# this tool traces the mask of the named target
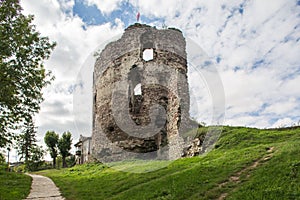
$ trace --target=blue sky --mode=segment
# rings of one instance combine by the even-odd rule
[[[26,14],[34,14],[36,27],[42,34],[57,42],[57,46],[49,60],[45,62],[46,68],[52,71],[56,78],[52,85],[45,89],[44,93],[45,99],[40,112],[36,117],[41,142],[44,134],[48,130],[54,130],[60,134],[64,131],[71,130],[76,140],[80,134],[91,135],[91,76],[93,65],[93,59],[91,55],[113,37],[121,35],[126,27],[135,22],[137,12],[141,12],[141,23],[145,23],[161,28],[163,24],[181,29],[186,38],[189,38],[197,44],[205,54],[208,66],[213,66],[217,71],[224,89],[225,119],[219,123],[227,125],[259,127],[258,128],[288,126],[300,121],[300,62],[299,58],[300,46],[300,0],[234,0],[226,1],[186,0],[154,1],[144,0],[33,0],[29,1],[20,0]],[[198,103],[197,112],[193,112],[193,117],[212,125],[212,100],[205,79],[199,81],[199,76],[190,69],[189,83],[195,90],[193,99]],[[88,98],[79,100],[78,96]],[[79,86],[78,80],[82,81]]]
[[[133,6],[129,1],[121,1],[117,9],[116,9],[109,13],[104,13],[94,4],[89,4],[85,1],[81,0],[75,0],[74,5],[72,11],[73,11],[73,15],[76,15],[80,17],[87,26],[92,25],[99,25],[107,23],[112,22],[113,25],[115,25],[114,20],[117,18],[121,20],[124,24],[125,28],[136,21],[136,16],[138,12],[138,8]],[[163,18],[149,17],[142,15],[141,17],[141,21],[145,23],[163,23],[164,19]]]

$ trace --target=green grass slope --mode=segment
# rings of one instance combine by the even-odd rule
[[[183,158],[170,163],[165,167],[155,171],[151,171],[151,168],[166,165],[166,162],[160,161],[145,162],[141,161],[135,161],[119,163],[117,167],[121,169],[135,169],[145,173],[135,173],[125,172],[113,169],[100,164],[86,164],[68,169],[58,170],[47,170],[40,173],[53,179],[57,186],[61,189],[63,196],[70,200],[101,199],[178,199],[271,199],[300,199],[300,128],[294,128],[278,130],[263,130],[251,128],[237,127],[224,127],[221,135],[214,149],[204,156],[200,156],[191,158]]]
[[[28,195],[30,191],[31,185],[31,177],[24,174],[20,174],[12,172],[7,172],[3,170],[0,170],[0,200],[20,200],[25,199]]]

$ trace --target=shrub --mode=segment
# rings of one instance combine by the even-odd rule
[[[14,171],[19,173],[23,173],[26,172],[26,165],[24,164],[17,166],[14,167]]]

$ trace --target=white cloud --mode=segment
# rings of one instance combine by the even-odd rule
[[[250,28],[257,28],[260,26],[264,26],[264,24],[268,22],[267,21],[272,19],[274,15],[275,14],[286,5],[288,1],[284,0],[278,0],[274,1],[270,0],[262,0],[264,1],[258,0],[254,0],[256,1],[252,1],[246,6],[250,9],[247,9],[244,13],[246,19],[247,17],[247,26]]]
[[[115,20],[114,25],[110,23],[92,26],[85,26],[84,22],[77,16],[73,16],[72,9],[75,1],[66,0],[62,1],[52,0],[37,0],[33,1],[20,1],[25,14],[34,14],[35,18],[34,23],[42,34],[51,38],[49,39],[58,43],[49,60],[45,62],[46,68],[52,71],[56,78],[52,84],[44,90],[44,95],[45,101],[42,103],[40,112],[36,117],[36,123],[39,127],[39,137],[43,137],[47,130],[53,130],[61,134],[65,131],[71,130],[76,141],[80,134],[90,135],[90,121],[85,120],[85,123],[74,124],[73,103],[73,95],[76,89],[76,81],[79,73],[85,60],[91,54],[95,51],[98,46],[113,36],[121,33],[124,28],[124,24],[118,19]],[[90,75],[86,78],[92,78]]]
[[[289,126],[293,125],[293,123],[294,123],[292,119],[288,118],[283,118],[278,120],[271,126],[277,128]]]
[[[245,115],[241,116],[235,116],[230,118],[225,121],[225,124],[229,125],[238,126],[256,127],[265,128],[269,127],[270,125],[267,119],[263,116],[256,116]]]
[[[290,79],[286,80],[281,80],[280,85],[280,93],[282,96],[293,97],[298,98],[298,104],[299,106],[300,92],[299,86],[300,80],[300,72],[298,72],[298,74],[292,76]],[[299,66],[298,69],[300,68]],[[296,77],[293,77],[294,76]]]
[[[299,117],[299,89],[297,86],[299,83],[299,70],[300,62],[297,55],[300,50],[299,42],[295,41],[299,38],[299,32],[295,28],[299,23],[299,9],[294,1],[274,1],[254,1],[250,2],[236,1],[225,2],[215,1],[206,2],[202,1],[198,1],[194,4],[184,4],[185,9],[179,9],[177,18],[170,15],[166,17],[166,24],[179,27],[188,36],[198,43],[213,61],[219,60],[217,67],[222,78],[225,92],[227,109],[226,114],[227,122],[233,125],[249,125],[261,127],[271,127],[273,120],[282,116],[289,116],[294,119]],[[182,5],[177,4],[172,7],[179,7]],[[269,106],[265,112],[264,110],[267,104]],[[273,115],[269,114],[272,110]]]
[[[83,0],[89,5],[96,5],[97,7],[101,12],[105,14],[109,14],[110,13],[116,9],[117,9],[120,4],[120,2],[123,0]]]
[[[75,4],[75,0],[59,0],[60,7],[62,11],[67,12],[71,12],[73,7]]]
[[[273,114],[275,114],[279,116],[284,115],[285,115],[290,112],[296,107],[299,102],[297,102],[295,98],[291,98],[284,101],[279,101],[272,104],[265,109],[264,113]]]

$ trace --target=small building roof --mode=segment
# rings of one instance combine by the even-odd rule
[[[76,147],[77,147],[81,146],[83,142],[87,140],[91,140],[91,137],[88,137],[80,135],[79,141],[73,145]]]

